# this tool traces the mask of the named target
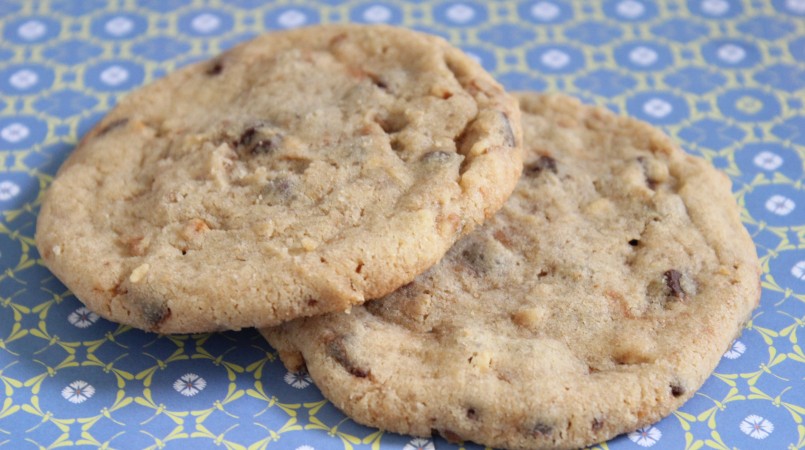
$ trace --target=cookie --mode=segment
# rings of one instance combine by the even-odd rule
[[[496,216],[458,242],[440,263],[390,295],[341,313],[294,321],[262,331],[291,371],[305,367],[326,397],[358,422],[400,433],[427,436],[437,432],[449,440],[471,440],[488,446],[518,449],[582,447],[656,421],[682,405],[704,382],[759,301],[759,266],[753,243],[742,225],[727,177],[702,160],[675,148],[661,132],[644,123],[558,95],[521,94],[524,136],[524,172],[512,196]]]
[[[494,213],[511,193],[522,168],[520,115],[517,103],[476,62],[440,38],[394,27],[348,25],[314,27],[262,35],[211,60],[186,67],[127,96],[82,141],[62,166],[47,193],[38,220],[36,242],[45,265],[85,304],[105,318],[156,332],[196,332],[273,325],[292,318],[340,310],[395,290],[438,261],[456,240]]]

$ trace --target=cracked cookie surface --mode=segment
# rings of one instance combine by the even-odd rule
[[[36,241],[44,262],[90,309],[109,319],[157,332],[197,332],[273,325],[292,318],[343,310],[354,304],[389,293],[438,261],[456,240],[494,213],[511,193],[522,167],[520,117],[516,102],[479,65],[440,38],[389,26],[319,26],[263,35],[213,59],[177,71],[127,96],[83,140],[62,166],[47,193],[38,220]]]
[[[759,266],[753,243],[741,223],[728,178],[706,162],[677,150],[659,130],[638,121],[585,105],[567,97],[520,94],[524,136],[524,169],[521,181],[504,207],[483,225],[456,243],[441,262],[389,296],[343,312],[294,321],[262,331],[292,371],[305,366],[326,397],[358,422],[402,433],[427,436],[437,432],[449,440],[467,439],[490,446],[521,449],[582,447],[659,420],[691,397],[709,375],[759,301]]]

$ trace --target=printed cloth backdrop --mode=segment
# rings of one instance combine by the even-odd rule
[[[108,322],[86,309],[42,266],[32,238],[41,197],[57,168],[84,133],[126,93],[182,65],[205,58],[264,31],[327,22],[392,23],[438,34],[467,51],[511,90],[561,91],[659,125],[688,151],[709,160],[732,177],[734,193],[763,263],[761,306],[703,388],[683,408],[661,422],[595,446],[602,449],[665,448],[799,449],[805,447],[805,354],[797,339],[805,334],[805,177],[805,0],[697,0],[656,2],[632,0],[576,2],[548,0],[482,2],[330,0],[324,2],[192,0],[1,0],[0,5],[0,339],[0,444],[15,449],[75,446],[114,448],[273,448],[297,450],[346,449],[466,449],[480,447],[385,433],[355,424],[326,401],[304,373],[286,373],[275,353],[254,330],[198,335],[158,336]]]

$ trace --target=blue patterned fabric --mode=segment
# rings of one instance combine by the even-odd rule
[[[451,449],[480,447],[385,433],[354,424],[324,399],[305,374],[285,372],[274,351],[253,330],[199,335],[157,336],[105,321],[83,307],[42,265],[32,239],[40,198],[56,170],[81,137],[126,93],[185,64],[217,53],[266,30],[332,22],[391,23],[442,35],[477,59],[510,90],[561,91],[656,124],[691,153],[705,158],[730,175],[744,223],[754,238],[763,265],[761,305],[705,385],[683,408],[659,423],[595,446],[600,449],[671,448],[797,449],[805,447],[805,354],[798,340],[805,325],[805,27],[805,0],[704,0],[670,1],[616,0],[573,2],[567,0],[481,1],[397,1],[333,0],[317,2],[236,0],[62,0],[22,1],[0,1],[0,311],[0,445],[15,449],[83,446],[88,448],[371,449]]]

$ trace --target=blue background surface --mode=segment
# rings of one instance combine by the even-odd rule
[[[40,198],[61,162],[86,132],[127,92],[190,62],[208,57],[263,31],[330,22],[387,22],[441,35],[474,56],[510,90],[561,91],[659,125],[687,151],[706,158],[729,175],[747,227],[755,241],[763,265],[761,306],[705,386],[680,410],[659,423],[594,447],[603,449],[666,448],[740,448],[797,449],[805,447],[805,355],[798,340],[805,322],[805,105],[805,0],[727,0],[570,2],[561,0],[495,1],[285,1],[98,0],[4,1],[0,2],[0,386],[0,445],[18,449],[72,445],[90,448],[146,448],[417,449],[479,448],[386,433],[354,424],[323,398],[305,374],[287,374],[274,351],[253,330],[201,335],[157,336],[107,322],[90,313],[42,266],[32,240]]]

